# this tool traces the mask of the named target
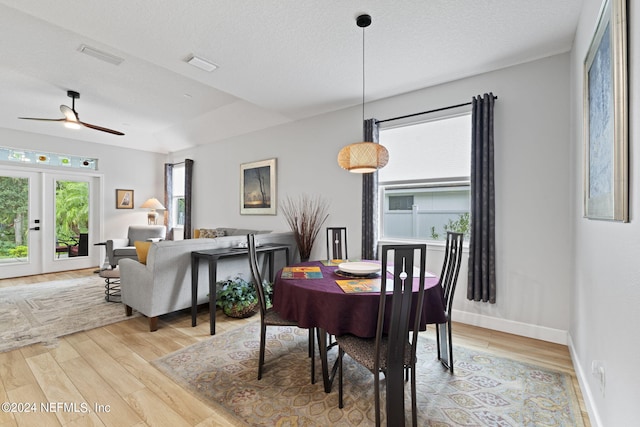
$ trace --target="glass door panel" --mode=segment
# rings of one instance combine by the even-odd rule
[[[35,173],[9,170],[0,170],[0,278],[37,274],[42,273],[40,243],[41,239],[40,198],[41,179],[39,174]]]
[[[100,265],[99,255],[101,251],[95,245],[100,240],[100,194],[101,190],[100,177],[87,174],[53,173],[47,173],[44,182],[45,191],[44,198],[45,214],[45,218],[49,226],[43,236],[44,256],[44,269],[48,272],[61,271],[95,267]]]
[[[55,206],[56,210],[55,221],[55,251],[57,259],[84,256],[88,256],[89,228],[89,214],[90,210],[89,191],[89,182],[66,180],[55,180]]]

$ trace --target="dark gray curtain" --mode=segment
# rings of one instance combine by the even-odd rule
[[[192,239],[192,187],[193,171],[194,161],[190,159],[185,159],[185,208],[184,231],[184,239]]]
[[[378,229],[377,219],[378,199],[378,172],[362,174],[362,259],[368,259],[372,260],[377,259]],[[379,143],[379,127],[376,119],[368,119],[364,121],[364,141]]]
[[[472,139],[471,162],[471,213],[467,299],[492,303],[496,302],[495,243],[495,203],[494,180],[494,95],[490,93],[474,97],[472,101]]]

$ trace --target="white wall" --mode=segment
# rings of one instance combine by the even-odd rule
[[[98,158],[98,169],[97,173],[103,175],[102,202],[103,216],[102,235],[95,239],[91,239],[90,244],[110,238],[126,237],[128,224],[146,224],[147,219],[146,210],[137,207],[150,197],[163,198],[163,184],[164,178],[163,165],[166,155],[130,149],[125,149],[99,144],[70,139],[49,137],[40,134],[23,132],[0,128],[0,145],[5,147],[20,148],[28,150]],[[134,189],[134,210],[115,209],[115,189]],[[15,166],[14,162],[4,164]]]
[[[194,159],[194,174],[193,227],[230,227],[285,231],[289,229],[278,205],[276,216],[240,215],[240,186],[239,182],[240,164],[272,158],[277,158],[277,200],[281,202],[286,196],[296,197],[301,194],[320,195],[330,200],[329,217],[325,224],[313,251],[312,258],[326,256],[324,227],[329,226],[347,226],[349,231],[349,253],[360,254],[361,224],[360,217],[361,177],[342,170],[336,163],[337,153],[342,146],[361,138],[361,117],[356,112],[342,111],[284,125],[253,134],[242,136],[176,153],[172,157],[172,161],[178,162],[186,158]]]
[[[575,230],[574,246],[575,250],[573,296],[574,306],[572,311],[570,331],[574,362],[594,426],[624,426],[637,425],[637,406],[640,401],[640,371],[637,364],[640,359],[640,339],[637,330],[640,320],[640,228],[636,215],[640,207],[640,199],[636,197],[640,176],[636,171],[640,161],[640,150],[635,149],[640,141],[640,136],[636,127],[640,100],[640,87],[637,80],[640,75],[640,59],[637,54],[640,39],[640,10],[637,2],[628,1],[629,41],[629,76],[630,218],[629,224],[584,219],[582,205],[583,183],[582,95],[583,81],[583,62],[594,32],[600,8],[600,0],[585,0],[571,58],[571,74],[572,90],[571,99],[572,149],[571,153],[572,169],[571,191],[573,208],[571,215]],[[593,360],[604,363],[606,384],[602,393],[598,378],[590,374]]]
[[[496,305],[466,301],[466,265],[461,274],[455,305],[457,320],[564,343],[569,325],[571,254],[569,146],[569,53],[368,104],[365,116],[382,119],[470,101],[472,96],[490,91],[499,97],[495,109],[496,169],[497,264],[498,296]],[[336,165],[336,157],[341,146],[361,139],[361,109],[357,107],[176,153],[172,157],[175,162],[188,157],[194,159],[194,227],[235,226],[245,228],[286,230],[288,226],[281,214],[274,216],[240,216],[239,211],[239,164],[276,157],[278,171],[278,199],[303,193],[323,195],[332,200],[328,225],[349,227],[349,255],[359,256],[361,244],[361,177],[342,170]],[[321,234],[311,257],[322,257],[326,249],[325,237]],[[441,263],[441,252],[435,250],[428,264],[439,271]]]

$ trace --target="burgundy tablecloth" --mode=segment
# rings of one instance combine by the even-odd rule
[[[295,265],[320,266],[323,275],[323,279],[281,279],[281,269],[275,277],[273,304],[275,309],[284,319],[296,321],[301,328],[319,327],[334,335],[349,333],[362,337],[375,337],[379,298],[379,293],[346,293],[337,285],[336,280],[345,279],[335,274],[336,266],[324,266],[321,262],[315,261]],[[424,330],[427,324],[442,323],[446,321],[443,302],[442,288],[438,284],[438,278],[425,278],[425,297],[420,329]],[[414,282],[414,291],[417,291],[417,278]]]

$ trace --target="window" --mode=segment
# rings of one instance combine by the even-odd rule
[[[414,195],[393,195],[389,194],[389,210],[411,210],[414,203]]]
[[[185,169],[184,164],[180,164],[173,167],[172,194],[171,208],[174,213],[172,227],[182,228],[184,226],[185,214]]]
[[[470,112],[458,115],[433,119],[424,122],[380,129],[380,141],[389,151],[390,161],[388,165],[379,171],[380,203],[380,235],[383,240],[403,239],[430,240],[444,240],[447,231],[469,232],[471,117]]]

